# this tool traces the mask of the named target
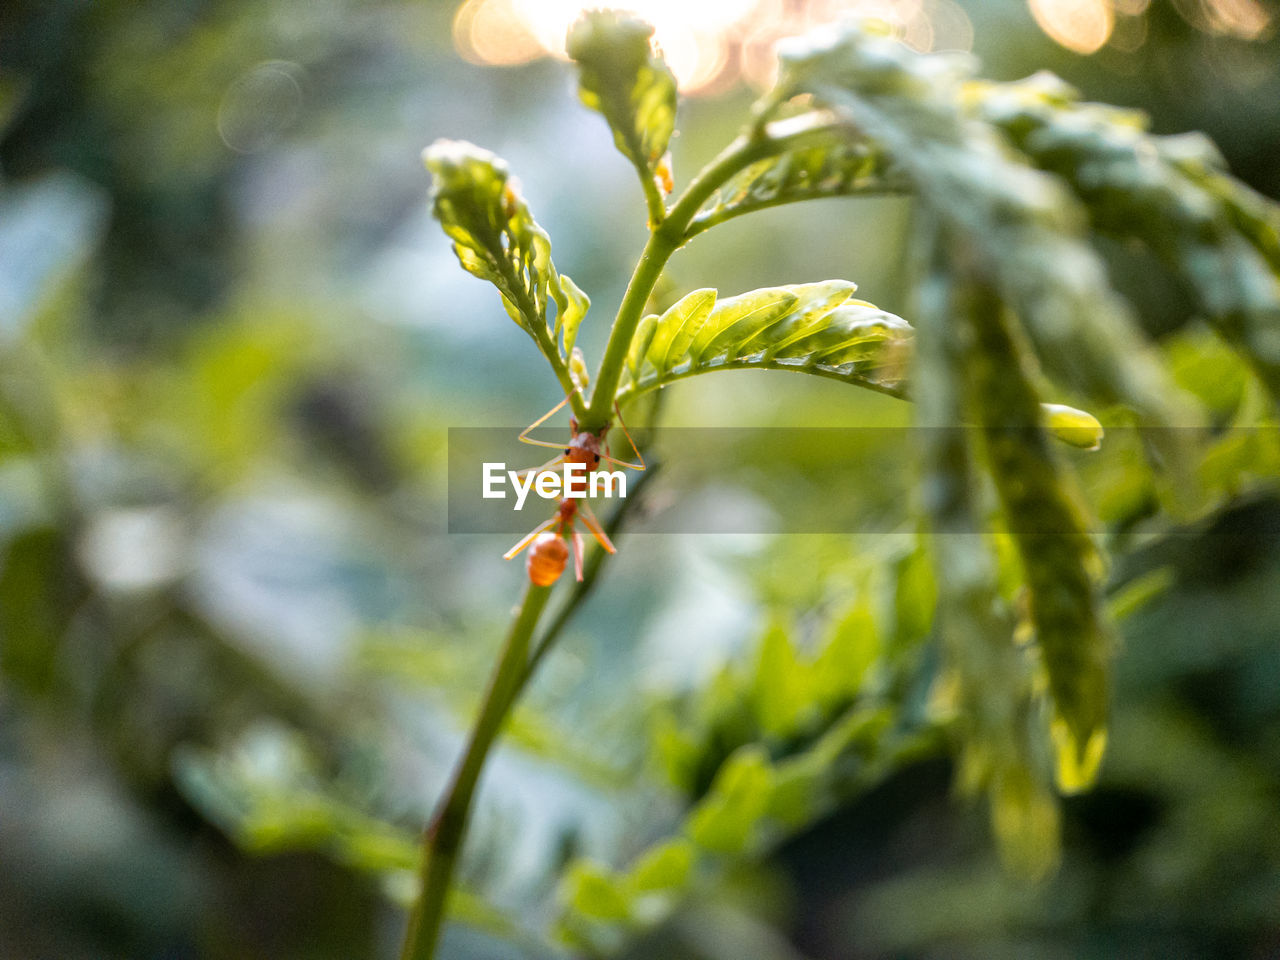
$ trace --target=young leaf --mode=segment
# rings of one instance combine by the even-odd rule
[[[645,358],[659,374],[665,373],[671,366],[671,361],[682,357],[705,322],[715,304],[717,293],[714,289],[701,289],[694,291],[682,298],[659,318],[651,339],[644,353]]]
[[[718,301],[714,290],[697,290],[683,298],[659,318],[646,318],[640,325],[628,357],[629,380],[618,393],[620,399],[661,387],[675,380],[713,370],[730,369],[774,369],[797,370],[861,385],[886,393],[901,395],[913,332],[906,321],[862,301],[849,300],[856,286],[845,281],[832,281],[761,289]]]
[[[590,306],[590,299],[568,276],[553,273],[549,284],[552,297],[557,305],[557,313],[553,335],[558,334],[562,337],[562,352],[565,357],[571,356],[575,347],[578,330]]]
[[[1066,405],[1050,403],[1041,403],[1041,409],[1047,427],[1056,439],[1072,446],[1088,450],[1096,450],[1100,448],[1105,433],[1101,424],[1092,414]]]
[[[567,381],[566,359],[571,352],[577,331],[590,301],[567,276],[559,274],[551,259],[551,245],[547,233],[536,223],[505,162],[488,151],[463,141],[439,140],[424,151],[424,161],[432,176],[432,212],[453,242],[453,248],[464,270],[493,284],[501,295],[503,306],[515,322],[531,336]],[[547,296],[556,303],[556,331],[548,332]],[[563,353],[558,353],[554,338],[558,331],[563,331]]]
[[[657,326],[660,318],[656,315],[647,315],[640,322],[628,351],[626,365],[628,373],[633,380],[638,378],[646,360],[649,346],[656,332]]]
[[[690,843],[682,838],[672,838],[658,844],[647,851],[633,864],[626,876],[626,888],[634,894],[641,895],[680,890],[688,884],[696,859],[696,852]]]
[[[797,295],[785,287],[761,289],[719,301],[690,340],[687,354],[694,365],[703,365],[728,354],[737,355],[737,348],[791,312],[797,301]]]
[[[602,114],[610,126],[617,146],[637,170],[646,194],[650,218],[655,224],[663,218],[664,204],[657,180],[659,168],[674,130],[677,99],[676,79],[652,45],[653,26],[614,10],[590,10],[570,28],[565,51],[580,67],[579,93],[584,104]]]
[[[614,921],[626,921],[629,917],[629,902],[616,877],[606,867],[584,860],[574,862],[562,881],[561,896],[576,913],[593,920]]]

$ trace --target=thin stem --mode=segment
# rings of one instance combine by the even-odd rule
[[[424,832],[422,861],[420,871],[421,891],[411,913],[400,960],[430,960],[434,955],[447,907],[447,898],[466,831],[475,789],[489,751],[525,678],[530,639],[550,595],[550,588],[528,584],[509,628],[501,655],[493,673],[469,741],[441,803]]]
[[[649,222],[651,229],[656,227],[662,223],[666,215],[666,210],[663,195],[659,190],[652,170],[642,163],[633,163],[639,177],[645,198]]]
[[[652,290],[671,256],[686,241],[688,228],[706,200],[736,173],[759,160],[785,152],[811,139],[820,139],[847,128],[835,123],[788,124],[785,128],[774,125],[740,136],[696,176],[662,222],[653,229],[631,278],[616,316],[595,381],[593,393],[585,415],[579,418],[582,429],[595,432],[605,427],[611,419],[613,404],[629,347]],[[771,132],[778,129],[786,129],[780,136]]]

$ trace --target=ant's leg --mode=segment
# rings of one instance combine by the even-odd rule
[[[575,578],[579,583],[583,580],[583,556],[584,550],[583,539],[580,533],[575,529],[572,533],[573,556],[574,560]]]
[[[565,460],[563,454],[539,466],[527,468],[514,472],[517,477],[522,477],[527,474],[540,472],[551,469]]]
[[[593,535],[603,549],[612,554],[617,552],[615,547],[599,522],[587,501],[583,500],[579,506],[579,513],[584,524]]]
[[[557,521],[559,517],[553,517],[548,520],[540,524],[536,527],[507,552],[503,556],[504,560],[509,560],[513,558],[524,549],[541,534],[553,526]]]
[[[529,426],[519,434],[518,440],[527,444],[551,448],[563,448],[562,444],[532,439],[527,435],[564,407],[570,401],[567,395],[563,400]]]
[[[626,467],[643,472],[646,468],[642,455],[629,432],[622,417],[619,406],[615,401],[615,411],[617,415],[619,425],[631,446],[638,460],[637,464],[620,460],[607,454],[602,455],[601,459],[605,460],[620,466]]]

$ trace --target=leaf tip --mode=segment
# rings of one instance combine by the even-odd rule
[[[1055,774],[1058,787],[1063,794],[1074,794],[1089,789],[1096,781],[1108,740],[1106,728],[1101,726],[1093,728],[1083,740],[1062,717],[1055,717],[1051,722],[1051,731],[1056,757]]]

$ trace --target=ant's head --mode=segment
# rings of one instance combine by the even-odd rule
[[[564,451],[564,458],[567,463],[582,463],[589,471],[598,468],[601,458],[601,439],[596,435],[588,433],[575,433],[569,444]]]

